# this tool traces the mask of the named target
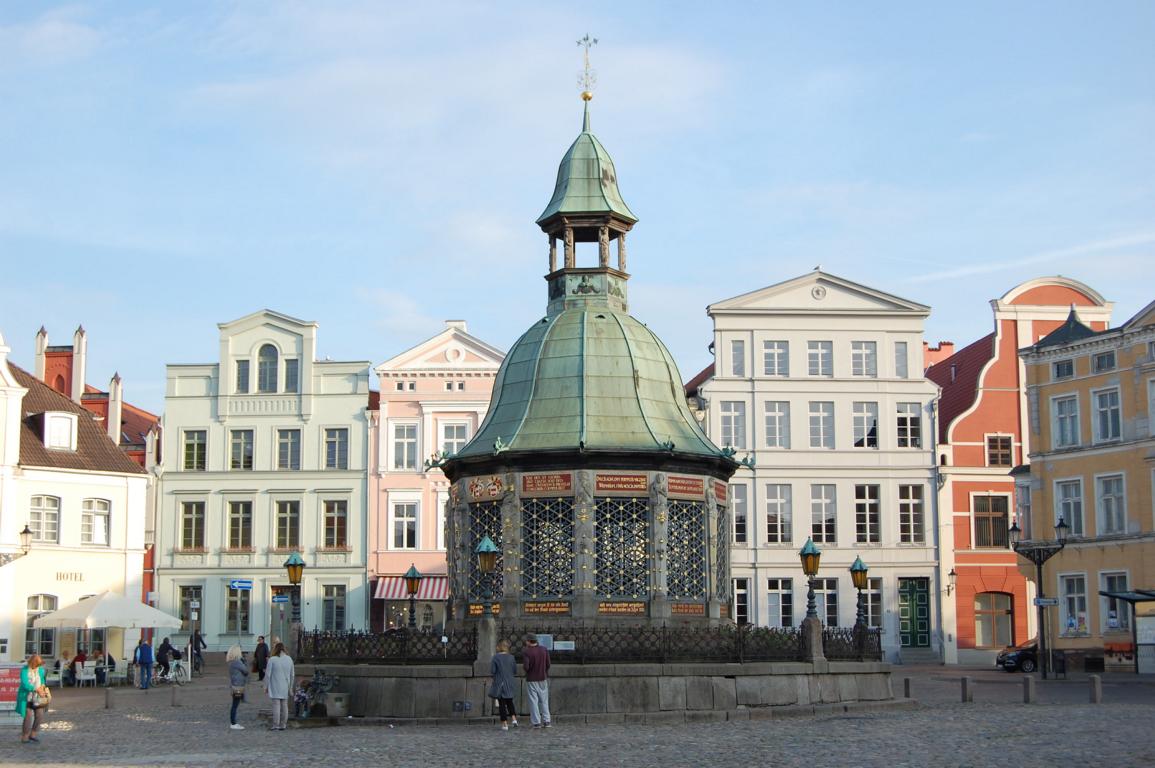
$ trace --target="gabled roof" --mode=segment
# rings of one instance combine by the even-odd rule
[[[468,333],[463,321],[447,321],[447,327],[438,334],[375,366],[375,372],[381,374],[403,370],[439,370],[497,369],[506,355],[503,351]],[[471,356],[476,359],[470,361]]]
[[[306,321],[269,309],[262,309],[239,318],[222,323],[218,323],[218,328],[224,330],[251,324],[255,321],[262,321],[270,319],[277,321],[283,324],[300,328],[317,327],[318,323],[314,321]]]
[[[938,424],[940,442],[945,443],[952,422],[973,404],[977,396],[980,375],[984,367],[994,356],[996,334],[992,332],[958,351],[953,355],[930,367],[926,373],[926,377],[941,387]]]
[[[1155,300],[1147,305],[1132,317],[1124,323],[1122,327],[1124,331],[1129,331],[1149,325],[1155,324]]]
[[[1084,324],[1079,319],[1073,305],[1067,319],[1063,324],[1034,344],[1033,348],[1037,350],[1050,347],[1061,346],[1079,341],[1096,335],[1098,333]]]
[[[53,389],[19,367],[9,363],[8,365],[19,384],[28,390],[22,401],[22,421],[20,433],[20,466],[129,474],[144,474],[145,470],[125,454],[107,435],[89,411]],[[51,411],[77,414],[77,449],[73,451],[50,450],[44,446],[42,428],[42,414]]]
[[[711,316],[716,313],[773,312],[797,312],[831,314],[909,314],[925,316],[930,314],[930,307],[815,269],[810,273],[709,305],[706,312]]]
[[[711,363],[684,385],[684,391],[687,397],[696,396],[699,389],[705,382],[714,376],[715,372],[715,364]]]

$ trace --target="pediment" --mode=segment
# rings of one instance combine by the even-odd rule
[[[441,333],[382,363],[374,368],[378,374],[403,371],[495,370],[499,368],[504,358],[504,352],[457,327],[447,327]]]
[[[853,314],[857,313],[876,314],[897,314],[928,315],[930,307],[820,271],[814,272],[712,304],[707,308],[708,314],[743,313],[786,313]]]

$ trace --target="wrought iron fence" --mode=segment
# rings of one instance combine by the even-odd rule
[[[554,647],[550,654],[552,662],[558,664],[576,664],[626,662],[668,663],[673,662],[709,662],[796,661],[802,658],[802,636],[799,630],[742,626],[726,626],[711,628],[658,627],[644,626],[565,626],[515,625],[502,623],[498,628],[498,639],[509,641],[511,653],[520,658],[526,633],[553,635]],[[568,642],[573,642],[573,650],[568,650]]]
[[[881,632],[879,628],[854,626],[849,628],[824,627],[823,632],[823,654],[828,661],[882,661]]]
[[[321,662],[429,664],[444,663],[471,663],[477,658],[477,637],[475,629],[464,629],[442,634],[403,629],[397,629],[382,633],[353,631],[303,631],[300,638],[298,662],[317,663]]]

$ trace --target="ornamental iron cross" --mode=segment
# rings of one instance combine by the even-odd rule
[[[591,69],[590,64],[589,55],[590,49],[598,43],[598,39],[590,37],[588,33],[585,36],[577,41],[577,45],[583,48],[584,68],[578,80],[579,87],[585,92],[591,92],[596,84],[596,72]]]

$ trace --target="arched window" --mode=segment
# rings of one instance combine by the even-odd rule
[[[278,375],[278,352],[272,344],[264,344],[258,352],[258,393],[277,393]]]
[[[107,500],[99,499],[85,499],[82,504],[81,543],[108,546],[110,542],[110,505]]]
[[[976,594],[974,604],[975,616],[976,648],[1002,648],[1013,644],[1013,599],[1011,594],[993,592],[985,592]]]
[[[57,610],[58,601],[55,596],[44,594],[40,594],[27,597],[25,655],[38,654],[46,659],[55,656],[55,629],[38,629],[33,627],[33,622],[38,617]]]

